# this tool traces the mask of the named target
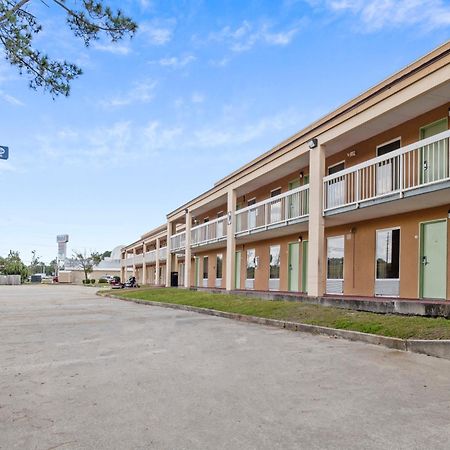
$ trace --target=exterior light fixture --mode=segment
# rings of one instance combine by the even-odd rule
[[[301,171],[299,174],[299,179],[303,179],[304,175],[303,171],[302,173]]]
[[[298,241],[300,243],[304,242],[303,241],[303,237],[300,235],[299,234]]]
[[[230,210],[227,214],[227,221],[228,225],[231,225],[232,221],[232,215]]]
[[[317,147],[318,145],[318,140],[317,138],[313,138],[309,141],[308,142],[308,147],[311,149],[313,149]]]
[[[188,214],[189,211],[188,208],[185,208],[184,212],[186,213],[184,214]]]

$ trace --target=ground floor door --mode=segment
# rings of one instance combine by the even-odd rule
[[[421,224],[420,237],[421,246],[420,257],[420,295],[422,298],[445,299],[447,287],[447,220],[440,220]]]
[[[307,242],[306,240],[302,242],[302,292],[307,293],[308,291],[308,240]]]
[[[235,254],[235,289],[241,289],[241,251],[236,251]]]
[[[289,243],[288,262],[288,291],[299,291],[299,273],[300,251],[300,242]]]

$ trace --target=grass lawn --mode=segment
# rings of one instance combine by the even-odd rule
[[[322,326],[363,332],[386,336],[402,338],[429,339],[450,339],[450,320],[442,318],[430,318],[410,316],[386,315],[335,308],[289,301],[271,301],[235,295],[216,294],[199,291],[191,291],[173,288],[168,289],[144,289],[126,292],[122,291],[118,292],[112,291],[110,294],[142,300],[187,305],[235,313]]]

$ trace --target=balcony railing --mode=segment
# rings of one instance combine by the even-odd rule
[[[121,265],[125,267],[129,267],[135,265],[142,265],[144,261],[147,263],[156,263],[156,250],[152,250],[145,253],[145,257],[143,254],[133,255],[121,260]],[[162,247],[159,251],[159,260],[167,260],[167,247]]]
[[[161,247],[159,250],[159,259],[162,260],[166,260],[167,258],[167,247]]]
[[[185,231],[182,232],[178,233],[171,236],[170,240],[171,246],[171,252],[174,253],[178,251],[185,249],[186,233]]]
[[[145,254],[145,262],[148,263],[152,263],[156,262],[156,250],[151,250]]]
[[[139,255],[133,255],[128,257],[123,260],[122,261],[122,265],[125,266],[132,266],[138,264],[142,264],[143,260],[143,255],[141,254],[137,254]]]
[[[378,157],[369,160],[329,176],[324,177],[324,212],[390,196],[397,194],[400,198],[407,192],[419,188],[434,185],[450,179],[449,154],[449,144],[450,130],[419,141]]]
[[[191,246],[197,246],[219,241],[226,239],[227,229],[227,221],[226,217],[221,217],[210,221],[196,226],[191,229]]]
[[[262,230],[277,226],[288,225],[308,216],[309,212],[309,185],[305,185],[291,190],[277,196],[272,197],[263,201],[236,211],[236,234]]]

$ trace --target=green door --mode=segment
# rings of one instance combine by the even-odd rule
[[[241,287],[241,251],[236,251],[235,254],[235,289],[240,289]]]
[[[300,246],[299,242],[289,243],[289,254],[288,259],[289,257],[288,274],[288,287],[289,291],[299,291],[299,258]]]
[[[420,294],[421,298],[446,299],[446,287],[447,281],[446,277],[447,269],[447,220],[431,222],[421,224],[420,237],[421,241],[420,258],[420,265],[421,269],[420,280]]]
[[[432,144],[426,145],[420,149],[421,161],[421,183],[430,183],[434,181],[442,180],[448,176],[448,161],[447,140],[443,140]],[[425,139],[448,130],[448,125],[447,118],[442,119],[421,128],[420,131],[420,139]]]
[[[308,241],[303,241],[302,244],[302,292],[308,293]]]

